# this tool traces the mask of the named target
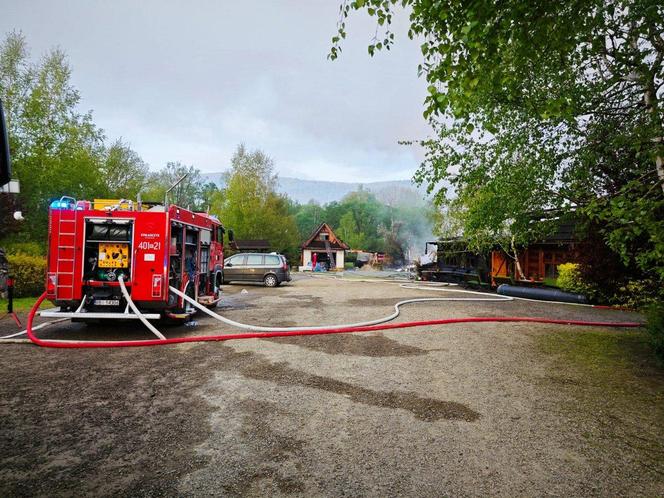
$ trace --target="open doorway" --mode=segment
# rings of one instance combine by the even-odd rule
[[[319,264],[327,270],[331,270],[331,264],[329,256],[326,252],[314,252],[312,256],[312,262],[313,260],[313,256],[314,254],[316,258],[315,260],[317,264]]]

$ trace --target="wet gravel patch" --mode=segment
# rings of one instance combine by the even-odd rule
[[[243,376],[258,380],[268,380],[274,383],[290,386],[300,386],[312,389],[316,389],[345,396],[355,402],[378,407],[407,410],[413,414],[418,419],[430,422],[442,419],[453,420],[475,421],[481,417],[479,413],[460,403],[424,397],[413,393],[396,391],[386,392],[369,389],[343,381],[298,370],[282,363],[271,363],[257,356],[249,364],[240,370]],[[248,353],[238,353],[244,356]]]
[[[404,344],[381,335],[369,335],[347,334],[345,335],[323,335],[286,337],[265,339],[276,343],[293,345],[333,355],[350,355],[372,357],[404,357],[426,355],[428,350]]]
[[[423,296],[411,296],[413,297],[385,298],[368,298],[352,299],[345,301],[348,305],[360,307],[369,306],[394,306],[397,302],[409,299],[417,299]]]
[[[182,352],[175,348],[103,351],[92,350],[71,352],[26,346],[17,346],[3,350],[1,365],[4,372],[11,372],[11,381],[0,384],[2,435],[0,439],[0,492],[2,496],[141,495],[161,495],[173,493],[181,476],[205,465],[205,459],[194,455],[193,448],[206,438],[210,429],[208,419],[211,409],[204,399],[194,393],[194,388],[211,375],[209,359],[203,350],[190,349],[187,353],[187,361],[206,367],[200,370],[174,369],[173,365],[183,361]]]

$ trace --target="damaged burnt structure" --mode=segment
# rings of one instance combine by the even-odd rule
[[[480,253],[470,250],[466,241],[461,237],[429,242],[425,243],[425,254],[421,260],[422,264],[418,267],[418,275],[422,280],[455,283],[465,283],[483,285],[488,285],[490,280],[489,253]]]
[[[572,221],[557,221],[554,232],[526,246],[517,247],[516,251],[519,264],[513,255],[497,244],[490,250],[481,253],[470,249],[468,243],[462,238],[447,239],[426,243],[424,256],[418,270],[418,276],[424,280],[458,283],[465,283],[495,287],[503,283],[527,285],[543,285],[554,282],[558,275],[558,265],[575,261],[576,247],[579,241],[576,232],[576,223]]]

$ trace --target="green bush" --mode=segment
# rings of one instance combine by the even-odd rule
[[[647,279],[629,280],[626,284],[619,287],[615,293],[609,300],[611,304],[622,306],[633,309],[643,309],[655,304],[663,297],[661,289],[653,280]]]
[[[344,268],[347,269],[353,269],[355,264],[354,262],[345,262],[344,264]]]
[[[650,336],[650,340],[656,354],[660,360],[664,362],[664,303],[660,301],[660,302],[653,304],[648,308],[646,313],[647,319],[647,330]]]
[[[588,283],[583,279],[579,264],[569,263],[558,265],[558,271],[557,286],[563,291],[582,294],[591,299],[595,296],[595,290],[592,285]]]
[[[9,254],[8,259],[10,270],[10,275],[14,277],[15,283],[15,289],[14,293],[15,297],[28,297],[37,296],[43,293],[45,285],[46,259],[40,256],[33,256],[25,254]]]
[[[19,254],[33,256],[45,256],[45,252],[46,248],[45,244],[40,244],[36,242],[25,242],[7,240],[0,242],[0,246],[5,250],[6,254],[11,254],[15,255]]]

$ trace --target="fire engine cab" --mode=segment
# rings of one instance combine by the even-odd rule
[[[195,311],[191,305],[168,290],[171,286],[206,306],[214,306],[221,299],[221,285],[223,281],[223,245],[224,227],[216,217],[207,213],[193,212],[178,206],[118,200],[78,201],[67,196],[51,203],[49,211],[48,248],[46,286],[47,298],[60,308],[56,311],[41,311],[42,316],[68,317],[83,321],[107,318],[139,318],[131,310],[121,287],[120,279],[131,299],[145,319],[185,319]]]

